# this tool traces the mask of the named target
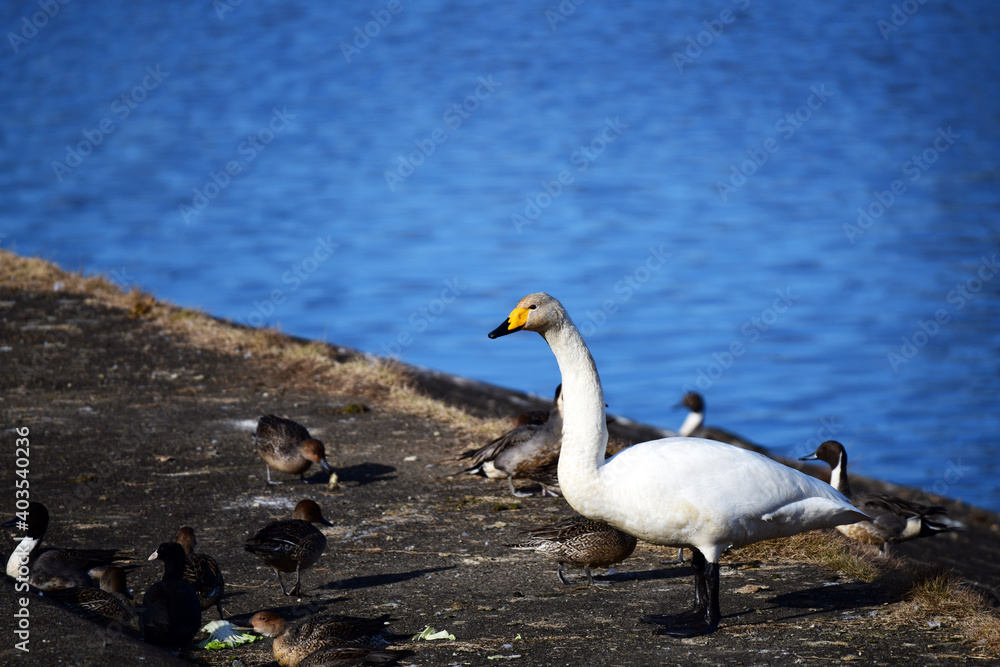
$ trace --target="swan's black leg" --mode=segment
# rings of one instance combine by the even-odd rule
[[[675,615],[653,615],[645,616],[640,620],[662,626],[655,633],[679,637],[691,637],[711,633],[717,628],[720,617],[719,600],[719,563],[708,563],[700,551],[692,549],[692,564],[695,576],[695,604],[691,610]]]

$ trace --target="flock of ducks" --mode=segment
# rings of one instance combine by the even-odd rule
[[[163,563],[163,577],[147,589],[140,604],[136,607],[126,585],[126,572],[136,567],[128,553],[113,549],[44,548],[41,543],[49,523],[49,512],[42,503],[30,502],[26,511],[4,525],[26,527],[26,534],[8,559],[6,573],[89,619],[139,633],[146,642],[176,650],[190,644],[201,626],[202,611],[215,606],[221,621],[225,619],[221,601],[225,593],[224,575],[213,557],[195,552],[197,542],[192,527],[181,527],[173,541],[160,544],[147,560]],[[227,623],[229,629],[254,631],[273,639],[273,654],[281,667],[327,667],[351,665],[392,665],[409,652],[383,649],[400,638],[387,630],[388,616],[374,619],[318,614],[293,623],[272,612],[258,612],[244,628]],[[327,537],[312,524],[332,526],[314,500],[304,498],[296,505],[292,518],[269,523],[246,541],[243,548],[274,569],[282,593],[288,596],[301,594],[301,573],[315,564],[327,548]],[[302,482],[309,466],[315,463],[336,478],[325,457],[324,444],[310,436],[307,429],[291,420],[269,415],[260,418],[254,436],[256,452],[268,466],[267,485],[282,484],[270,477],[270,468],[298,476]],[[295,586],[287,590],[280,574],[295,572]]]
[[[531,495],[514,487],[515,478],[540,482],[545,492],[562,495],[579,516],[555,524],[528,530],[526,538],[507,547],[538,552],[558,564],[557,576],[565,585],[564,566],[584,568],[588,584],[593,583],[591,568],[612,566],[630,557],[639,540],[677,548],[691,550],[695,584],[692,609],[676,614],[650,614],[640,620],[657,625],[656,633],[683,638],[711,633],[719,624],[719,558],[727,549],[822,528],[836,528],[850,538],[879,546],[884,555],[891,543],[963,528],[940,507],[920,505],[882,494],[852,494],[847,477],[847,456],[842,444],[829,440],[805,460],[821,460],[831,466],[831,485],[761,455],[761,446],[725,431],[704,426],[704,400],[690,392],[681,403],[690,410],[677,436],[639,443],[609,457],[606,406],[596,365],[582,337],[561,303],[543,292],[524,297],[489,337],[496,338],[524,330],[539,332],[556,357],[562,379],[548,414],[526,416],[517,427],[483,447],[459,456],[472,462],[466,472],[507,480],[512,495]],[[174,648],[186,646],[200,628],[202,611],[215,606],[221,620],[225,581],[215,559],[197,552],[194,530],[182,526],[173,541],[162,543],[149,558],[163,563],[163,578],[146,591],[140,606],[134,606],[126,585],[126,571],[133,566],[128,555],[113,549],[59,549],[40,546],[50,519],[44,504],[31,502],[26,514],[4,526],[27,524],[27,533],[8,560],[6,572],[87,617],[138,629],[149,643]],[[384,649],[399,638],[385,628],[391,619],[317,615],[292,623],[275,613],[263,611],[255,614],[246,628],[273,639],[273,655],[282,667],[393,663],[408,653]],[[305,498],[296,505],[292,518],[273,522],[245,542],[244,549],[273,568],[283,595],[300,595],[302,572],[314,565],[325,551],[327,538],[314,524],[331,525],[315,502]],[[322,443],[296,422],[267,414],[259,419],[254,437],[256,453],[266,462],[268,486],[283,483],[271,478],[271,469],[305,479],[305,472],[315,463],[336,479]],[[295,584],[287,590],[281,574],[295,572]]]
[[[88,618],[140,630],[147,642],[162,646],[179,646],[189,642],[200,626],[201,610],[217,604],[221,619],[222,611],[219,603],[224,591],[224,579],[217,563],[212,557],[193,553],[195,541],[193,529],[182,526],[175,541],[162,543],[147,559],[163,562],[163,578],[147,590],[139,607],[133,607],[126,583],[126,570],[134,568],[129,554],[115,549],[87,549],[42,547],[41,543],[49,523],[49,512],[41,502],[30,502],[24,516],[7,522],[3,526],[12,527],[22,522],[27,526],[26,534],[8,559],[5,573],[14,579],[25,580],[31,586]]]

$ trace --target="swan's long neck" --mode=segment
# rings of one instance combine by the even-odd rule
[[[599,472],[604,461],[608,437],[603,392],[595,363],[580,333],[567,316],[562,326],[551,328],[543,334],[556,358],[562,377],[563,407],[563,436],[558,468],[559,486],[568,503],[582,515],[596,519],[603,489]]]
[[[678,435],[684,437],[690,436],[695,430],[702,426],[704,419],[704,413],[700,412],[692,411],[687,415],[678,432]]]

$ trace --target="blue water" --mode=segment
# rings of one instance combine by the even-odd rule
[[[0,142],[0,245],[148,290],[161,298],[252,324],[269,326],[548,396],[559,376],[545,343],[528,333],[490,342],[486,337],[524,294],[544,289],[562,300],[583,330],[597,360],[612,413],[675,429],[684,415],[671,409],[688,387],[706,394],[709,421],[796,457],[830,436],[847,443],[854,470],[1000,510],[1000,288],[994,263],[1000,241],[1000,38],[1000,7],[990,0],[960,3],[642,2],[626,8],[615,3],[249,2],[231,5],[212,3],[68,2],[49,18],[38,1],[0,4],[3,132]]]

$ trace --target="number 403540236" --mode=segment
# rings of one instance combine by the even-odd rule
[[[30,458],[29,441],[29,427],[15,427],[15,432],[18,436],[15,441],[15,474],[19,479],[15,480],[17,504],[16,505],[19,512],[26,511],[28,506],[29,492],[29,482],[28,478]]]

